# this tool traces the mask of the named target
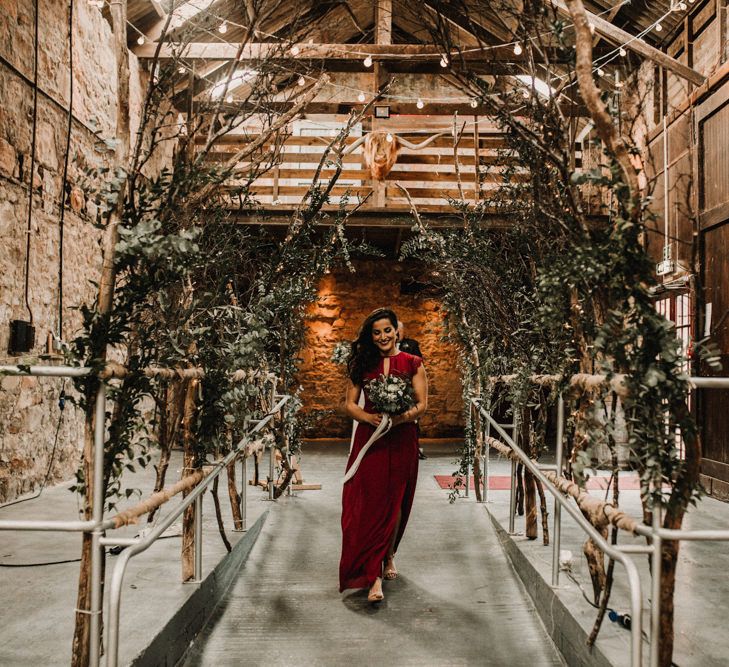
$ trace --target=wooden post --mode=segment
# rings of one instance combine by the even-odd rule
[[[720,65],[725,63],[727,58],[727,0],[715,0],[716,4],[716,21],[718,25],[719,35],[720,59]]]
[[[185,391],[183,422],[183,465],[182,478],[193,474],[196,462],[193,447],[192,422],[194,418],[196,406],[196,395],[199,379],[189,379]],[[194,505],[190,505],[183,514],[183,527],[181,555],[182,583],[194,579],[195,569],[194,549],[195,543],[195,514]],[[192,489],[183,492],[183,498],[187,496]]]
[[[380,45],[390,45],[392,41],[392,0],[377,0],[375,7],[375,44]],[[376,61],[373,64],[373,74],[372,91],[374,95],[378,94],[384,84],[388,73],[382,62]],[[373,193],[374,207],[383,208],[387,207],[386,194],[386,182],[373,179]],[[373,118],[372,123],[372,129],[379,129],[380,122]]]
[[[479,136],[478,115],[474,115],[473,137],[474,143],[474,163],[475,167],[474,184],[475,191],[474,192],[474,202],[477,203],[481,198],[481,186],[480,163],[480,143]]]

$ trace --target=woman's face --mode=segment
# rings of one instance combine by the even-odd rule
[[[397,329],[388,318],[383,318],[375,321],[372,326],[372,338],[375,345],[383,356],[388,356],[394,354],[396,348],[397,338]]]

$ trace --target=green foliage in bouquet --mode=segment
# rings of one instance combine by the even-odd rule
[[[377,412],[393,415],[398,415],[402,414],[415,405],[415,400],[413,387],[410,379],[395,375],[381,375],[368,384],[368,395]]]

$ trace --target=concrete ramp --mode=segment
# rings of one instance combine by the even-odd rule
[[[421,462],[419,484],[409,525],[396,560],[401,577],[384,585],[386,600],[376,607],[366,601],[366,591],[338,594],[341,477],[346,457],[346,446],[329,445],[308,447],[303,464],[305,481],[322,482],[323,490],[301,492],[295,497],[281,499],[270,513],[245,567],[189,651],[184,665],[396,665],[451,666],[470,665],[499,665],[539,667],[564,664],[505,555],[484,507],[471,499],[449,504],[446,491],[439,489],[432,475],[452,473],[455,450],[432,451],[429,459]]]

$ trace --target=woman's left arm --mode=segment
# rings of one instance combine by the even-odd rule
[[[392,418],[393,426],[409,422],[414,422],[421,418],[427,409],[428,397],[428,380],[424,365],[421,364],[415,373],[412,378],[412,383],[414,392],[415,404],[414,406],[401,415],[397,415]]]

